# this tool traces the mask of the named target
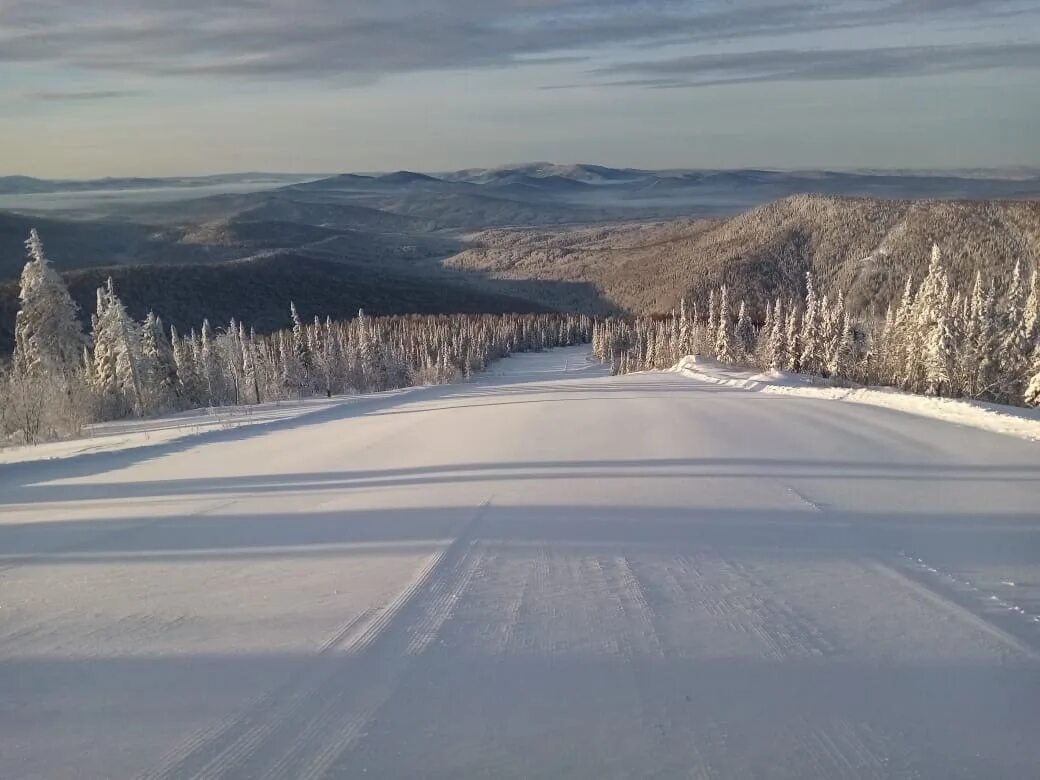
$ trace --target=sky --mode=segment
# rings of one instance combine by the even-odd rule
[[[941,169],[1040,165],[1040,2],[1033,0],[328,0],[0,0],[0,173],[57,178],[198,174],[238,171],[316,172],[457,169],[538,160],[646,167],[891,168]]]

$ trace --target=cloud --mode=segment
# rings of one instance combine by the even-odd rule
[[[93,90],[71,91],[42,91],[28,91],[20,93],[16,96],[22,100],[42,102],[97,101],[137,96],[143,93],[131,90]]]
[[[608,47],[706,41],[721,42],[764,36],[934,19],[954,15],[965,17],[1025,12],[1031,7],[1020,0],[917,0],[693,0],[351,0],[177,0],[0,0],[0,62],[44,63],[78,69],[140,74],[227,77],[342,79],[350,83],[364,83],[388,74],[443,69],[515,66]]]
[[[603,86],[640,86],[658,88],[696,87],[760,82],[809,81],[830,81],[912,76],[1006,68],[1040,70],[1040,43],[980,45],[912,46],[849,50],[778,50],[710,55],[695,55],[662,60],[624,63],[592,71],[595,75],[628,77],[599,83]]]

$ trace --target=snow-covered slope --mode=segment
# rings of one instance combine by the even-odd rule
[[[316,405],[299,414],[39,461],[0,464],[0,776],[10,778],[103,777],[189,778],[438,777],[1031,777],[1040,763],[1037,729],[1040,689],[1040,444],[881,408],[745,391],[665,372],[610,378],[577,349],[509,358],[476,383]]]

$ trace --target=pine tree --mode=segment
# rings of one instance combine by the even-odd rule
[[[1021,265],[1016,263],[1008,293],[1003,316],[1003,337],[1001,347],[1003,359],[1001,363],[1000,389],[1001,401],[1020,402],[1024,395],[1029,378],[1028,371],[1034,344],[1033,325],[1030,321],[1031,317],[1027,310],[1026,290],[1021,275]]]
[[[103,415],[110,413],[117,404],[121,405],[122,399],[118,399],[118,387],[116,363],[116,348],[108,313],[109,302],[106,288],[97,288],[95,313],[92,317],[93,328],[92,337],[93,346],[91,375],[93,382],[93,388],[100,400]]]
[[[15,330],[15,347],[13,359],[15,374],[22,376],[67,378],[79,368],[81,350],[85,340],[77,316],[77,308],[61,278],[49,262],[39,235],[34,228],[26,242],[29,259],[23,269],[20,284],[20,308],[16,315]]]
[[[811,374],[822,374],[824,358],[823,351],[824,347],[822,341],[820,305],[816,296],[811,273],[806,273],[806,280],[807,292],[805,302],[805,309],[802,320],[802,327],[799,339],[801,347],[801,353],[799,359],[800,371]]]
[[[823,329],[822,340],[827,358],[827,374],[833,374],[829,367],[835,354],[840,349],[840,343],[846,336],[844,329],[847,324],[845,318],[846,310],[844,294],[839,292],[835,305],[831,305],[827,296],[823,297],[822,309],[823,315],[822,319]]]
[[[297,372],[293,379],[295,387],[290,388],[302,395],[311,385],[310,376],[314,366],[314,358],[300,318],[294,303],[290,301],[290,312],[292,324],[292,346],[295,366],[297,367]]]
[[[176,403],[179,385],[176,363],[171,345],[165,334],[161,320],[150,310],[141,329],[142,375],[149,409],[164,409]]]
[[[693,329],[687,313],[685,299],[681,299],[680,304],[679,331],[679,343],[678,358],[693,354],[695,349],[693,337]]]
[[[932,373],[939,370],[934,364],[936,345],[949,343],[951,333],[936,334],[936,329],[941,325],[946,331],[950,331],[950,299],[948,278],[942,264],[942,255],[937,245],[933,245],[928,272],[917,291],[903,337],[905,352],[904,387],[912,392],[932,392],[936,383]],[[943,384],[944,392],[948,390],[950,378],[949,369],[945,366]]]
[[[785,369],[788,363],[788,355],[786,335],[786,321],[781,300],[778,296],[773,312],[773,323],[770,331],[767,352],[768,368],[779,371]]]
[[[238,340],[242,353],[242,362],[245,388],[251,393],[252,401],[258,404],[262,402],[256,352],[254,344],[256,334],[251,330],[248,334],[245,330],[244,324],[239,322],[239,336]]]
[[[930,331],[924,363],[927,391],[930,395],[945,396],[950,395],[950,387],[953,374],[952,370],[956,347],[950,325],[949,313],[940,310]]]
[[[977,357],[977,382],[976,397],[987,398],[996,401],[999,391],[999,339],[997,327],[997,315],[996,292],[994,284],[991,280],[981,306],[974,350]]]
[[[1030,291],[1024,307],[1023,324],[1027,340],[1030,344],[1034,344],[1040,337],[1040,269],[1035,269],[1031,276]]]
[[[895,316],[895,325],[892,330],[893,370],[893,383],[908,388],[912,380],[910,363],[912,359],[916,359],[916,353],[918,349],[915,338],[917,333],[912,321],[915,301],[915,290],[912,277],[908,277]]]
[[[207,405],[220,405],[226,400],[222,391],[223,377],[221,373],[213,341],[213,332],[208,319],[204,319],[200,333],[198,345],[197,363],[205,394]]]
[[[1024,402],[1030,406],[1040,406],[1040,342],[1034,348],[1030,368],[1031,377],[1024,394]]]
[[[714,346],[715,358],[725,363],[732,363],[736,360],[730,315],[727,285],[723,285],[720,289],[718,299],[718,321]]]
[[[670,336],[669,337],[669,353],[668,368],[677,363],[683,353],[680,352],[680,327],[678,318],[673,310],[669,323]]]
[[[746,361],[750,359],[754,351],[756,333],[755,328],[748,314],[745,301],[741,300],[738,311],[737,323],[734,332],[736,358],[741,361]]]
[[[98,290],[98,307],[94,322],[94,365],[95,387],[108,414],[117,416],[125,410],[141,415],[147,411],[141,373],[141,353],[138,327],[129,316],[114,289],[113,280],[109,278],[105,287]]]
[[[648,370],[654,368],[657,360],[656,344],[656,340],[653,336],[653,331],[648,328],[644,331],[643,338],[645,341],[645,347],[643,363],[640,370]]]
[[[792,372],[796,372],[800,370],[800,350],[798,314],[793,305],[790,306],[787,316],[787,321],[785,327],[785,340],[786,360],[783,368],[788,371]]]
[[[770,367],[769,346],[769,342],[771,338],[774,320],[774,310],[772,301],[768,301],[762,326],[757,330],[753,354],[755,366],[765,369]]]
[[[715,343],[718,331],[718,322],[716,293],[713,288],[709,293],[707,317],[706,322],[705,345],[705,353],[714,354],[715,350]]]
[[[838,328],[839,335],[834,341],[827,369],[830,376],[843,380],[851,379],[854,367],[855,355],[853,334],[847,311],[842,311],[841,318],[841,324]]]

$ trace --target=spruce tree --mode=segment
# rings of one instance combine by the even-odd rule
[[[748,361],[754,352],[756,332],[753,324],[748,314],[745,300],[740,300],[737,321],[734,333],[736,358],[741,361]]]
[[[16,376],[31,377],[56,377],[67,378],[79,368],[84,336],[77,315],[77,308],[60,276],[51,265],[38,234],[34,228],[25,244],[29,258],[21,274],[19,299],[20,305],[15,322],[15,345],[13,361]]]
[[[822,374],[824,359],[824,346],[822,342],[822,328],[820,304],[816,296],[811,273],[806,273],[806,280],[807,291],[801,331],[799,338],[801,349],[799,360],[800,371],[811,374]]]
[[[798,314],[793,304],[789,308],[787,316],[787,321],[785,327],[785,342],[786,360],[783,368],[788,371],[792,372],[796,372],[800,370],[800,351]]]
[[[695,349],[693,338],[693,329],[687,312],[685,299],[681,299],[680,304],[679,329],[679,342],[678,357],[682,357],[693,354]]]
[[[730,315],[727,285],[723,285],[720,289],[718,299],[718,321],[714,346],[715,358],[725,363],[732,363],[736,360]]]
[[[778,296],[773,312],[773,321],[769,336],[767,354],[768,368],[778,371],[787,368],[788,359],[786,337],[786,321],[781,300]]]

